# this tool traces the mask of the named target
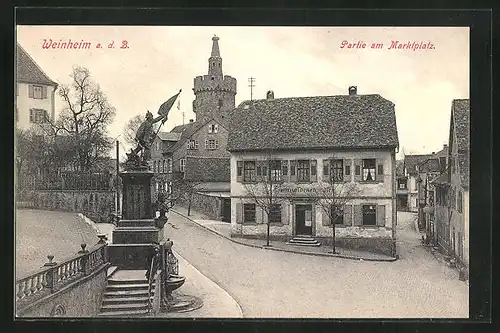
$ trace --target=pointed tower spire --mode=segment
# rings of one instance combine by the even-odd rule
[[[219,45],[218,42],[219,38],[215,34],[212,38],[213,43],[212,48],[211,55],[209,59],[209,68],[208,75],[212,76],[213,77],[221,77],[223,76],[222,69],[222,59],[220,55]]]
[[[220,58],[220,52],[218,43],[219,37],[218,38],[215,34],[212,39],[213,42],[211,56],[213,58]]]

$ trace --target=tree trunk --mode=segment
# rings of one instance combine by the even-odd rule
[[[270,226],[269,213],[267,213],[267,241],[266,245],[269,246],[270,244]]]
[[[332,223],[332,253],[336,254],[336,243],[335,230],[336,232],[335,220],[333,220]]]
[[[187,214],[189,217],[191,212],[191,208],[192,198],[193,194],[191,193],[189,197],[188,204],[188,210]]]

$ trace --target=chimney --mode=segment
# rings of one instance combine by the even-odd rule
[[[350,86],[348,91],[349,93],[349,95],[357,95],[357,86]]]
[[[436,152],[432,152],[433,156],[435,153]]]
[[[443,148],[444,150],[448,149],[448,145],[447,144],[443,144]]]
[[[272,90],[268,90],[270,91],[267,91],[266,95],[266,99],[274,99],[274,92]]]
[[[195,120],[191,119],[190,118],[189,123],[193,123],[194,121]]]

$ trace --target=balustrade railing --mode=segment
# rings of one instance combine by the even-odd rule
[[[52,262],[54,256],[51,255],[47,256],[49,260],[43,267],[17,280],[15,286],[16,304],[25,304],[55,292],[60,289],[84,276],[89,275],[108,261],[106,257],[106,244],[99,243],[89,250],[85,250],[85,244],[82,244],[82,249],[74,256],[60,263]]]

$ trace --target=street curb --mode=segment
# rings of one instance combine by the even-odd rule
[[[239,318],[244,318],[242,309],[239,303],[235,300],[233,296],[232,296],[224,289],[218,284],[214,281],[209,278],[204,274],[201,272],[194,266],[190,263],[176,251],[172,250],[177,257],[182,259],[184,262],[184,264],[189,266],[197,272],[206,279],[214,284],[219,290],[227,295],[237,306],[240,316]]]
[[[241,245],[262,249],[269,250],[299,254],[316,256],[331,257],[345,259],[360,261],[385,262],[393,262],[399,259],[397,258],[379,259],[367,258],[355,257],[335,254],[319,253],[303,251],[285,249],[249,244],[237,240],[227,236],[219,232],[200,223],[189,217],[185,214],[172,209],[169,210],[185,218],[199,226],[219,236]]]

